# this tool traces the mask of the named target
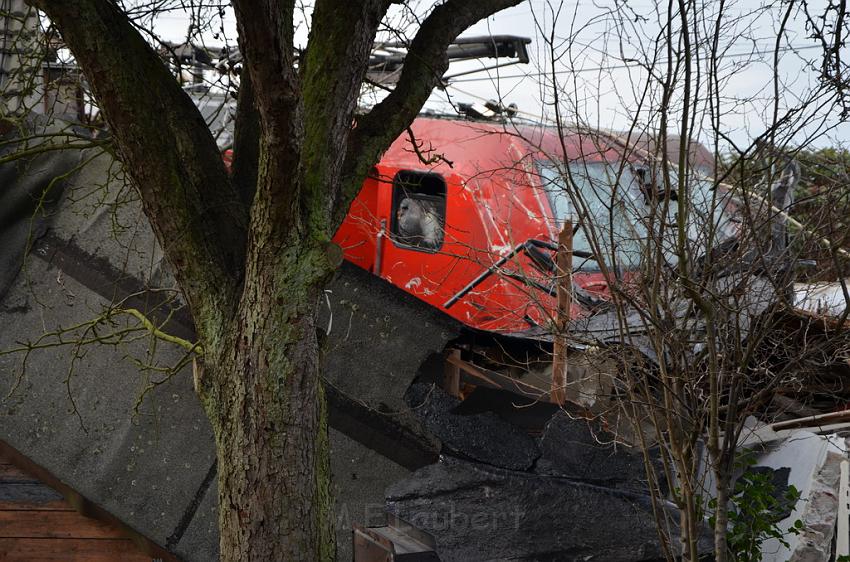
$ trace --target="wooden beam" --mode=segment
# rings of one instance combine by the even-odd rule
[[[5,560],[15,561],[36,560],[61,560],[67,562],[113,562],[117,560],[129,562],[147,562],[151,560],[151,556],[143,554],[137,550],[133,542],[127,539],[70,539],[34,538],[14,539],[0,538],[0,552]]]
[[[460,351],[454,348],[448,352],[444,366],[444,372],[443,387],[446,392],[455,397],[460,397],[460,370],[456,362],[460,360]]]
[[[842,422],[850,422],[850,410],[843,410],[841,411],[828,413],[775,423],[771,426],[774,431],[807,427],[828,425],[833,423]]]
[[[562,406],[567,399],[567,376],[568,366],[566,333],[570,318],[571,304],[572,242],[572,224],[568,219],[564,224],[559,236],[556,260],[557,306],[555,325],[556,331],[554,341],[554,347],[550,396],[551,402]]]
[[[446,362],[472,376],[498,388],[501,388],[501,385],[486,375],[483,371],[473,364],[463,360],[460,357],[460,352],[454,349],[454,352],[449,354],[446,358]]]
[[[484,368],[459,358],[459,354],[447,356],[446,361],[457,367],[461,374],[461,382],[467,375],[470,384],[477,384],[491,388],[500,389],[538,401],[549,402],[549,390],[499,372]]]

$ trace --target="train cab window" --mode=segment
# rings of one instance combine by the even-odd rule
[[[393,182],[393,196],[392,200],[393,210],[391,228],[392,238],[397,245],[430,252],[438,251],[443,244],[446,212],[446,183],[440,174],[409,171],[399,171]]]

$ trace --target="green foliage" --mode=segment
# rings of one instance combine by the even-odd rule
[[[752,470],[756,460],[749,454],[740,458],[737,464],[744,472],[735,483],[727,508],[728,526],[726,538],[731,561],[740,562],[759,562],[761,558],[761,546],[765,540],[774,538],[787,547],[789,543],[778,524],[783,517],[783,513],[792,508],[800,498],[800,493],[794,486],[790,486],[782,494],[778,494],[770,474]],[[796,520],[787,533],[797,535],[803,527],[802,521]],[[708,513],[716,513],[718,507],[716,498],[708,502]],[[710,525],[714,528],[716,517],[712,514],[709,518]]]
[[[819,243],[819,238],[825,238],[838,247],[850,248],[850,149],[831,148],[789,150],[784,151],[796,160],[800,167],[801,177],[794,194],[795,201],[789,210],[791,215],[813,231],[813,235],[796,237],[795,247],[802,257],[817,260],[817,267],[808,272],[811,281],[829,281],[850,275],[850,262],[832,254],[829,250]],[[727,182],[753,191],[760,196],[766,195],[771,167],[777,161],[772,158],[751,157],[743,161],[733,155],[721,156],[720,172],[726,175]]]

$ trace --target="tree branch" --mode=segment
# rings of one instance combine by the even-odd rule
[[[163,331],[141,312],[137,309],[133,308],[118,308],[111,311],[111,315],[125,313],[137,319],[144,328],[153,336],[163,341],[177,345],[184,348],[189,352],[199,355],[203,355],[203,347],[198,343],[194,343],[172,334],[169,334]]]
[[[242,78],[250,81],[259,121],[259,139],[256,176],[257,180],[252,204],[249,231],[250,249],[264,248],[270,257],[280,253],[282,241],[289,230],[299,228],[298,201],[300,187],[301,153],[304,134],[304,122],[300,79],[296,70],[293,31],[294,2],[290,0],[281,2],[274,0],[234,0],[233,4],[236,17],[240,48],[243,58]],[[248,255],[248,265],[255,262],[254,256]]]
[[[410,45],[398,83],[392,93],[365,115],[357,119],[356,127],[349,138],[343,172],[343,190],[336,203],[333,225],[335,227],[341,222],[368,171],[390,145],[412,122],[435,87],[439,85],[450,63],[446,53],[448,47],[462,32],[475,23],[503,9],[520,4],[522,0],[448,0],[443,4],[436,6],[424,21]]]
[[[247,69],[254,91],[254,98],[267,134],[286,134],[286,123],[291,120],[293,112],[297,107],[300,94],[300,86],[295,65],[293,13],[295,8],[295,1],[259,0],[233,0],[239,36],[239,46],[243,59],[243,80]]]
[[[329,219],[338,202],[340,185],[340,175],[345,155],[344,151],[329,150],[329,147],[346,147],[349,138],[355,110],[378,28],[390,4],[390,0],[366,0],[359,2],[344,0],[318,0],[315,5],[309,43],[302,65],[304,109],[307,126],[304,142],[304,170],[306,175],[304,201],[311,229],[319,238],[330,239],[337,228]]]
[[[125,166],[141,196],[145,212],[169,260],[174,266],[178,282],[188,301],[198,329],[203,334],[209,318],[233,301],[244,257],[247,211],[231,185],[215,142],[196,106],[182,90],[159,57],[132,25],[123,11],[110,0],[31,0],[32,4],[44,11],[58,28],[83,70],[105,114]]]
[[[232,174],[232,181],[246,208],[250,208],[256,189],[259,154],[260,122],[250,75],[247,71],[243,71],[240,80],[234,131]]]

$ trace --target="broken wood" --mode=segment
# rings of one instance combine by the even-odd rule
[[[456,349],[454,353],[450,353],[446,358],[446,363],[458,368],[466,373],[483,381],[497,388],[501,388],[501,385],[485,374],[480,368],[469,362],[465,361],[460,358],[460,352]]]
[[[566,220],[558,237],[558,249],[556,259],[557,308],[555,321],[556,335],[555,333],[550,398],[553,403],[561,405],[568,399],[567,392],[567,372],[568,368],[566,331],[570,320],[571,296],[572,248],[572,221]]]
[[[842,410],[842,411],[826,413],[797,419],[774,423],[770,427],[775,431],[806,427],[826,425],[837,422],[850,421],[850,410]]]
[[[452,396],[456,397],[460,397],[460,370],[456,362],[460,360],[460,350],[452,349],[447,353],[444,368],[443,389]]]

